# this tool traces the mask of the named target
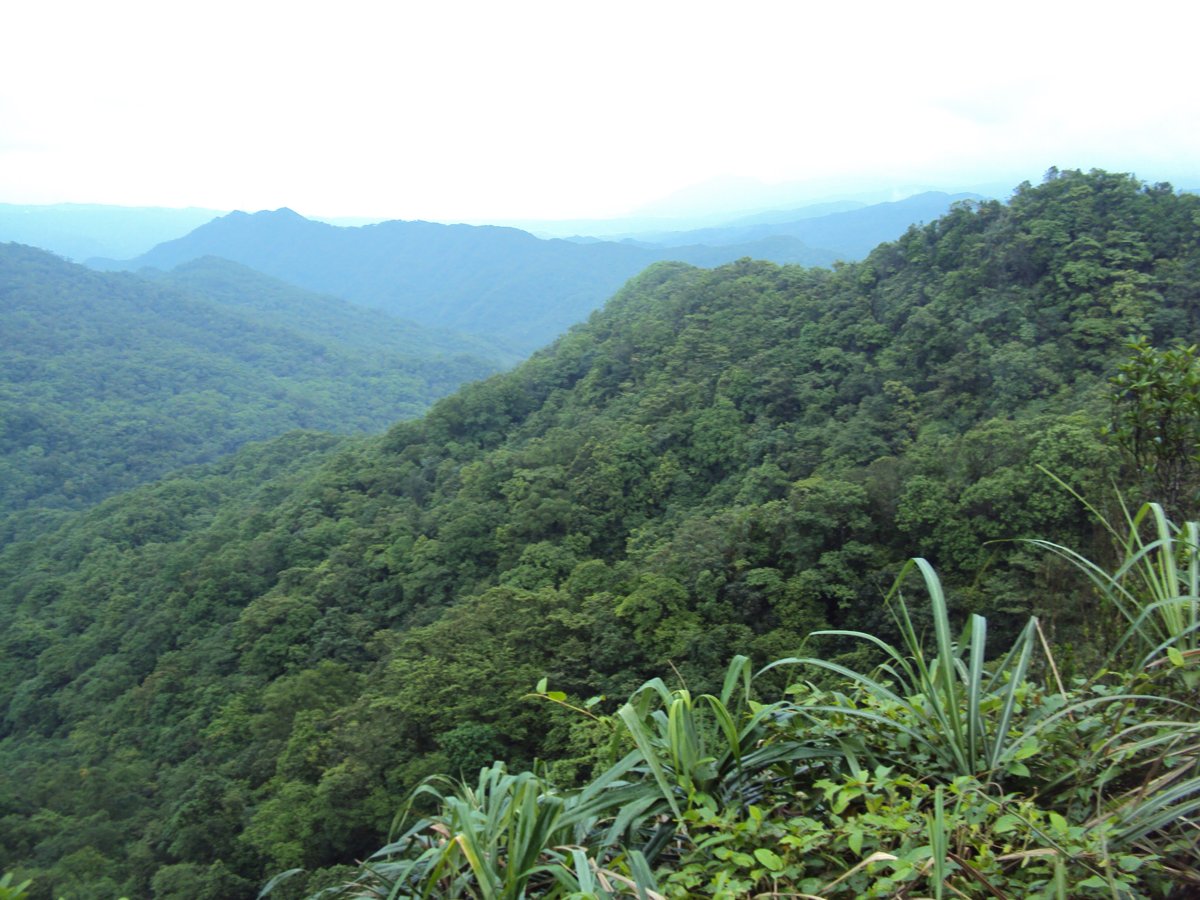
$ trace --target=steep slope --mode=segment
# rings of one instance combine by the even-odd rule
[[[449,335],[429,336],[419,327],[241,273],[199,265],[154,284],[128,275],[102,275],[21,245],[1,245],[0,254],[0,434],[0,513],[31,506],[78,507],[161,475],[178,466],[212,459],[249,441],[277,435],[292,428],[317,428],[343,433],[379,430],[399,419],[418,414],[433,400],[466,381],[495,371],[499,363],[464,352]]]
[[[375,848],[405,791],[434,771],[464,772],[498,755],[520,765],[551,759],[559,779],[587,770],[573,720],[520,700],[542,675],[572,695],[621,697],[645,677],[677,671],[698,694],[735,651],[768,659],[793,654],[813,627],[887,628],[879,600],[900,559],[921,552],[979,612],[1038,612],[1062,640],[1102,625],[1055,564],[1001,539],[1043,533],[1080,547],[1095,537],[1076,503],[1036,468],[1039,463],[1094,496],[1117,474],[1115,455],[1098,433],[1108,407],[1106,380],[1136,332],[1157,342],[1200,337],[1200,200],[1110,174],[1064,172],[1001,203],[964,207],[835,272],[744,261],[711,271],[663,263],[637,277],[584,325],[513,371],[465,388],[382,438],[347,442],[322,461],[316,450],[278,482],[262,478],[290,449],[282,441],[110,501],[39,540],[14,543],[0,554],[0,767],[20,775],[0,787],[0,865],[37,878],[46,895],[91,882],[136,895],[251,897],[267,873],[299,865],[315,870],[310,889]],[[805,646],[831,654],[844,649],[826,639]]]
[[[435,327],[470,333],[502,343],[522,356],[542,346],[591,313],[627,279],[655,261],[671,258],[709,267],[745,256],[764,256],[791,263],[824,264],[832,261],[830,254],[812,253],[793,237],[776,237],[764,242],[724,247],[648,248],[605,242],[583,245],[561,240],[544,241],[518,229],[394,221],[354,228],[342,228],[305,219],[289,209],[252,214],[232,213],[119,266],[135,269],[147,266],[166,269],[201,256],[220,256],[308,289],[328,293]]]

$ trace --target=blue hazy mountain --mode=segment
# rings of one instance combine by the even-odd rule
[[[655,244],[667,247],[698,244],[716,246],[739,245],[771,238],[790,237],[810,246],[819,247],[846,261],[860,260],[880,243],[897,239],[910,225],[931,221],[943,215],[957,202],[983,199],[980,195],[968,193],[951,194],[933,191],[918,194],[899,201],[853,206],[840,204],[763,213],[735,220],[720,226],[682,231],[641,233],[630,236],[642,244]]]
[[[520,356],[543,346],[594,311],[629,278],[655,262],[671,260],[709,268],[746,257],[811,266],[860,259],[879,243],[898,238],[910,225],[934,220],[958,201],[978,199],[977,195],[928,192],[899,201],[862,206],[850,201],[757,213],[714,227],[688,231],[642,232],[617,241],[591,238],[542,239],[518,228],[396,220],[354,227],[341,227],[307,218],[287,208],[256,213],[232,212],[128,261],[90,260],[95,268],[167,269],[207,255],[228,259],[305,289],[330,294],[429,326],[474,335]]]
[[[38,247],[76,261],[97,257],[125,258],[145,252],[161,242],[177,238],[220,215],[225,211],[197,208],[130,207],[80,204],[26,205],[0,204],[0,242],[14,242]]]
[[[309,290],[326,293],[410,319],[423,325],[479,335],[523,354],[542,346],[601,306],[625,281],[656,261],[676,260],[708,268],[748,256],[786,263],[829,265],[835,257],[787,235],[764,235],[762,239],[716,246],[644,246],[606,241],[583,244],[564,240],[543,240],[516,228],[393,221],[359,227],[338,227],[308,219],[286,208],[270,212],[231,213],[129,261],[91,260],[96,268],[167,269],[204,256],[220,256]]]

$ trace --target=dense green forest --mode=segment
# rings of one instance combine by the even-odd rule
[[[964,204],[856,262],[825,271],[743,260],[710,271],[662,262],[630,281],[600,312],[512,371],[466,387],[377,438],[290,435],[110,499],[0,553],[0,829],[0,869],[31,880],[30,897],[252,898],[272,874],[299,868],[275,893],[295,896],[352,879],[404,895],[430,881],[429,896],[616,896],[635,880],[669,896],[892,896],[898,893],[1019,896],[1148,896],[1185,877],[1189,835],[1122,822],[1096,825],[1091,792],[1032,787],[1076,761],[1089,786],[1117,777],[1082,751],[1087,735],[1120,733],[1134,709],[1121,682],[1091,679],[1123,625],[1067,554],[1012,538],[1048,538],[1111,566],[1120,560],[1095,518],[1063,484],[1106,509],[1116,483],[1139,502],[1157,483],[1127,450],[1143,423],[1113,410],[1114,377],[1162,359],[1149,349],[1200,337],[1200,199],[1118,174],[1052,171],[1041,186],[1021,185],[1009,203]],[[355,865],[381,846],[411,790],[439,772],[480,782],[473,798],[419,794],[417,811],[436,814],[364,873]],[[1149,770],[1128,764],[1114,785],[1165,784],[1181,803],[1197,795],[1194,727]],[[1156,720],[1182,716],[1195,654],[1194,640],[1128,691],[1163,698]],[[482,828],[491,798],[527,810],[491,855],[494,885],[455,811]],[[544,811],[561,812],[557,866],[501,858]],[[968,682],[969,753],[917,726],[957,703],[957,676]],[[902,645],[929,631],[933,674],[896,654],[890,671],[838,686],[883,659],[881,640]],[[910,621],[884,600],[909,556],[930,561],[907,595]],[[1167,512],[1179,522],[1196,514],[1190,490],[1177,490]],[[1041,732],[1009,740],[1033,710],[1051,709]],[[756,668],[786,657],[820,658],[822,665],[775,667],[750,681]],[[954,647],[968,611],[988,617],[987,647],[980,622]],[[984,750],[974,722],[999,720]],[[1028,663],[1043,640],[1056,664]],[[1015,652],[986,671],[983,662],[1007,646]],[[1055,677],[1082,695],[1048,690]]]
[[[491,374],[511,359],[473,339],[435,332],[328,297],[313,295],[222,260],[201,260],[150,281],[129,275],[99,274],[33,248],[0,244],[0,508],[0,515],[20,509],[80,508],[191,463],[210,461],[245,444],[301,427],[344,433],[379,432],[397,420],[414,416],[462,383]],[[9,528],[30,527],[31,513]]]

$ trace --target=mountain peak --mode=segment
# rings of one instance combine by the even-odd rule
[[[252,212],[241,210],[236,210],[214,220],[239,221],[250,219],[267,220],[271,219],[284,220],[295,220],[310,221],[303,216],[288,207],[281,207],[274,210],[265,209]]]

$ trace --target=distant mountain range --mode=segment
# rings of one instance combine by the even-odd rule
[[[656,261],[676,259],[708,267],[749,255],[811,265],[829,264],[834,255],[810,250],[794,238],[771,237],[768,241],[721,247],[650,248],[611,242],[580,244],[562,240],[542,240],[515,228],[393,221],[353,228],[341,228],[304,218],[289,209],[270,212],[232,213],[126,262],[93,260],[88,263],[98,268],[167,269],[202,256],[224,257],[306,289],[328,293],[431,326],[483,336],[524,355],[544,345],[599,307],[628,279]]]
[[[473,334],[521,356],[541,347],[600,307],[624,282],[653,263],[672,259],[707,268],[746,257],[811,266],[859,258],[880,242],[898,237],[910,224],[935,218],[967,195],[923,194],[905,201],[841,211],[787,221],[752,220],[700,231],[640,235],[625,241],[543,240],[516,228],[393,221],[357,227],[339,227],[305,218],[291,210],[228,214],[130,260],[92,259],[89,264],[99,269],[168,269],[205,255],[228,259],[296,285],[387,311],[427,326]]]
[[[670,247],[699,243],[716,246],[752,243],[768,238],[789,237],[834,253],[838,259],[849,261],[861,259],[879,244],[899,237],[910,225],[932,221],[942,215],[956,202],[983,200],[982,196],[969,193],[948,194],[940,192],[925,192],[899,201],[857,206],[824,204],[816,209],[807,208],[754,215],[719,227],[684,231],[640,234],[637,239]]]
[[[197,208],[122,207],[117,206],[77,204],[37,205],[17,205],[0,203],[0,242],[14,242],[38,247],[79,262],[92,257],[129,257],[145,252],[159,243],[179,237],[226,211]]]

